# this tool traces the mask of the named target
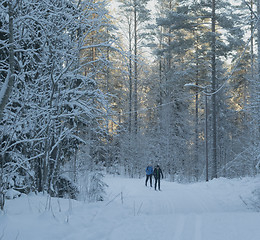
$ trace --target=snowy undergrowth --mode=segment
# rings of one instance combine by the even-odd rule
[[[252,193],[253,193],[253,196],[247,204],[253,208],[254,209],[260,212],[260,185],[259,187],[255,189]]]
[[[260,232],[259,224],[260,220],[260,214],[255,204],[259,199],[260,177],[227,180],[223,178],[210,181],[191,184],[180,184],[163,180],[161,184],[162,192],[156,191],[152,188],[144,186],[144,179],[131,179],[120,177],[106,176],[104,180],[109,186],[104,201],[91,203],[66,199],[51,198],[46,195],[25,195],[13,200],[7,200],[5,211],[0,213],[0,240],[10,240],[14,239],[23,240],[128,240],[158,239],[167,240],[243,240],[247,239],[254,240],[259,240]]]

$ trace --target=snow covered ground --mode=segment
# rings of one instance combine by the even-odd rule
[[[107,190],[107,198],[104,202],[92,203],[87,203],[65,199],[50,198],[40,195],[23,196],[14,200],[7,200],[5,213],[0,213],[0,240],[108,240],[208,240],[260,240],[260,214],[251,205],[253,198],[252,192],[260,186],[260,177],[228,180],[222,178],[207,182],[191,184],[179,184],[162,180],[161,185],[162,191],[156,191],[152,188],[144,186],[144,179],[131,179],[120,177],[107,176],[104,181],[110,186]]]

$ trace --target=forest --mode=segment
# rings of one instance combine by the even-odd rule
[[[117,0],[116,5],[107,0],[1,0],[0,9],[0,209],[4,208],[6,190],[11,189],[27,194],[31,192],[44,192],[57,197],[82,198],[88,201],[103,201],[106,185],[102,180],[105,174],[125,175],[134,178],[144,177],[147,164],[160,165],[168,181],[185,182],[207,181],[219,177],[232,178],[257,175],[260,169],[260,0],[243,0],[234,2],[229,0],[156,0]]]

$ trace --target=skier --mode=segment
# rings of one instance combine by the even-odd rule
[[[158,181],[158,189],[160,192],[160,178],[162,177],[163,180],[163,174],[161,169],[159,165],[157,165],[154,170],[155,184],[155,189],[156,191],[157,183]]]
[[[148,179],[150,179],[150,187],[152,187],[152,182],[153,168],[151,165],[148,165],[146,169],[146,177],[145,186],[147,186]]]

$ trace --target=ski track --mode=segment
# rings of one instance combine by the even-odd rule
[[[39,202],[30,197],[22,209],[18,204],[8,207],[9,216],[2,219],[2,229],[0,223],[0,240],[1,232],[8,236],[5,240],[17,239],[22,240],[116,240],[191,240],[260,240],[260,213],[249,211],[239,198],[240,194],[247,196],[251,191],[245,181],[245,186],[239,182],[218,181],[209,183],[185,184],[180,184],[164,181],[160,182],[162,191],[156,191],[152,188],[144,186],[144,179],[129,179],[109,176],[104,179],[109,186],[107,193],[107,199],[102,202],[88,204],[74,201],[70,210],[70,201],[64,199],[61,211],[57,211],[59,205],[54,198],[52,202],[53,212],[44,210],[46,203],[46,197]],[[38,237],[33,237],[35,233],[30,231],[33,227]],[[260,180],[253,183],[259,186]]]
[[[192,184],[184,185],[162,181],[161,184],[162,191],[156,191],[149,187],[140,187],[142,180],[133,180],[133,186],[128,186],[129,189],[134,189],[133,193],[129,190],[124,202],[124,207],[131,209],[131,203],[135,202],[135,208],[141,207],[138,215],[134,216],[135,220],[125,221],[120,227],[116,226],[107,240],[113,240],[117,239],[128,240],[142,240],[142,237],[138,238],[138,236],[144,236],[146,231],[147,233],[153,232],[154,234],[148,234],[147,239],[152,240],[160,239],[165,240],[207,240],[210,234],[205,234],[204,226],[205,222],[205,217],[211,220],[212,218],[215,222],[214,214],[217,213],[225,212],[223,205],[229,201],[222,199],[222,196],[214,196],[205,189],[198,188],[194,184],[194,189]],[[216,237],[215,240],[236,240],[241,238],[224,237],[222,235],[221,238]],[[232,236],[237,236],[232,225],[228,227]],[[136,235],[124,236],[124,233],[130,233],[132,228]],[[241,211],[248,211],[242,207]],[[122,189],[127,190],[126,185]],[[161,219],[161,221],[157,221],[157,217]],[[155,229],[159,229],[157,234]],[[225,216],[220,215],[221,219]],[[135,185],[139,182],[138,186]]]
[[[198,215],[196,217],[195,224],[196,222],[195,228],[195,232],[194,236],[195,236],[194,240],[200,240],[202,237],[201,233],[202,229],[202,224],[201,217],[202,216]]]
[[[181,238],[184,232],[184,228],[186,220],[186,217],[184,215],[180,215],[182,216],[179,216],[177,223],[177,225],[175,227],[175,232],[173,236],[173,240],[177,239],[181,240]]]

